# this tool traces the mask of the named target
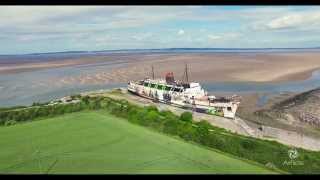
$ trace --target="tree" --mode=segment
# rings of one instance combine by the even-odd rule
[[[151,105],[146,107],[148,111],[157,111],[158,113],[158,110],[156,106]]]
[[[154,122],[157,121],[159,115],[158,114],[156,111],[149,111],[146,116],[145,118],[150,121]]]
[[[7,126],[13,125],[17,123],[15,120],[9,120],[5,122],[4,125]]]
[[[82,100],[85,104],[89,104],[89,101],[90,97],[88,96],[84,96],[81,98]]]
[[[191,123],[185,123],[179,122],[182,123],[179,127],[178,125],[178,132],[179,136],[185,140],[190,141],[198,139],[198,135],[196,130],[192,125]]]
[[[81,95],[79,94],[75,94],[70,96],[72,100],[79,99],[81,98]]]
[[[198,137],[197,142],[201,142],[200,143],[205,145],[209,144],[208,140],[209,130],[212,127],[207,121],[203,120],[201,121],[197,123],[196,122],[197,128],[197,133]]]
[[[176,135],[178,134],[179,128],[178,128],[180,124],[178,120],[171,119],[167,119],[164,124],[163,130],[164,132],[169,134]]]
[[[248,139],[243,140],[241,142],[241,146],[248,150],[253,150],[256,146],[256,144],[252,141]]]
[[[180,120],[187,122],[192,122],[192,113],[188,112],[183,112],[180,116]]]

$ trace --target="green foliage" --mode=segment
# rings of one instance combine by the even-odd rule
[[[86,106],[87,104],[88,106],[89,102],[90,97],[88,96],[82,96],[81,99],[82,103],[83,101]]]
[[[19,109],[15,109],[8,111],[0,111],[0,124],[2,125],[6,125],[8,121],[17,121],[15,122],[30,121],[38,118],[45,117],[52,117],[57,115],[61,115],[67,113],[75,112],[83,110],[88,109],[87,105],[85,108],[82,102],[79,103],[67,104],[46,105],[41,105],[40,107],[37,103],[27,108]]]
[[[81,98],[81,95],[79,94],[74,94],[76,95],[72,95],[70,96],[72,100],[79,99]]]
[[[7,121],[3,124],[6,126],[15,125],[17,122],[14,120],[10,120],[8,121]]]
[[[149,121],[154,122],[158,122],[159,116],[157,112],[152,110],[153,111],[150,111],[147,113],[145,118]]]
[[[34,102],[34,104],[33,102],[31,106],[41,106],[49,104],[49,102],[41,102],[43,103],[39,102]]]
[[[166,135],[149,130],[143,127],[131,124],[124,119],[113,116],[104,109],[96,111],[86,111],[61,115],[44,120],[7,128],[0,128],[0,142],[1,146],[0,151],[0,174],[36,174],[40,173],[53,174],[108,174],[113,173],[130,174],[153,173],[160,174],[164,173],[168,174],[205,173],[218,173],[222,174],[231,173],[252,173],[256,174],[265,173],[275,173],[267,169],[226,155],[190,143],[186,143],[181,140],[171,138]]]
[[[145,108],[149,111],[154,111],[158,112],[158,110],[156,106],[152,105],[148,106]]]
[[[122,94],[122,92],[120,88],[116,89],[115,89],[110,92],[112,94]]]
[[[227,143],[225,139],[226,138],[221,137],[221,135],[217,134],[211,134],[213,133],[209,134],[206,140],[205,141],[207,146],[211,147],[215,147],[213,148],[223,151],[226,149],[227,149]]]
[[[288,151],[290,147],[284,145],[276,142],[247,137],[239,135],[229,132],[224,129],[213,126],[206,121],[192,122],[192,113],[185,112],[178,116],[169,111],[160,111],[154,106],[141,107],[131,104],[125,100],[117,100],[106,97],[93,97],[85,96],[80,98],[81,102],[73,104],[61,104],[53,105],[33,106],[26,108],[7,111],[0,111],[0,121],[1,125],[6,125],[18,122],[27,121],[42,117],[51,117],[67,113],[85,110],[93,110],[102,109],[116,116],[126,118],[132,123],[148,127],[160,132],[179,137],[187,141],[190,141],[231,154],[235,156],[255,161],[264,165],[268,163],[282,170],[294,173],[320,173],[320,153],[299,149],[299,160],[304,161],[304,166],[290,166],[282,164],[288,159]]]
[[[244,149],[251,150],[255,149],[255,147],[256,147],[254,142],[252,140],[246,139],[247,140],[243,140],[241,143],[241,145]]]
[[[178,120],[171,119],[167,119],[164,124],[163,131],[165,133],[173,135],[177,135],[178,133],[178,128],[180,124]]]
[[[26,108],[26,106],[14,106],[10,107],[0,107],[0,111],[4,111],[15,110],[19,109]]]
[[[180,120],[187,122],[192,122],[192,113],[190,112],[183,112],[180,116]]]
[[[212,126],[206,121],[203,120],[197,123],[194,124],[197,126],[196,130],[197,128],[197,133],[199,137],[196,142],[200,143],[204,145],[208,145],[210,143],[208,142],[209,130],[210,130]]]
[[[185,140],[188,141],[197,141],[197,140],[199,137],[199,135],[196,128],[191,125],[193,124],[189,123],[179,123],[178,129],[178,133],[179,137],[180,137]]]

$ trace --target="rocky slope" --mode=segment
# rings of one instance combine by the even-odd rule
[[[320,128],[320,88],[319,88],[299,94],[293,97],[280,102],[280,103],[275,104],[271,109],[274,113],[278,114],[283,118],[289,121],[298,121],[304,124],[307,124],[312,126],[313,127]]]
[[[258,110],[251,114],[247,119],[259,124],[294,131],[298,133],[307,135],[311,135],[315,137],[320,138],[320,88],[312,90],[295,95],[275,103],[270,107]]]

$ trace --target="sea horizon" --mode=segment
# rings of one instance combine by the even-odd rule
[[[14,56],[35,55],[40,55],[61,54],[83,54],[98,53],[111,52],[118,53],[137,52],[141,53],[142,52],[160,52],[169,51],[173,52],[178,51],[203,51],[222,52],[220,51],[227,52],[259,52],[265,50],[270,51],[275,50],[273,51],[281,50],[285,51],[296,50],[320,50],[320,47],[269,47],[267,48],[152,48],[148,49],[144,48],[120,49],[100,50],[95,50],[91,51],[87,50],[78,50],[62,51],[42,52],[24,53],[18,54],[20,53],[12,54],[0,54],[0,56]]]

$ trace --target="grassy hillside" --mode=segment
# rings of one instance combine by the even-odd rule
[[[195,145],[161,134],[140,126],[132,124],[125,120],[116,117],[102,111],[83,111],[85,112],[72,113],[48,119],[44,121],[37,121],[19,124],[12,126],[4,127],[0,127],[0,142],[1,146],[0,153],[0,173],[272,173],[271,171],[244,161]]]

